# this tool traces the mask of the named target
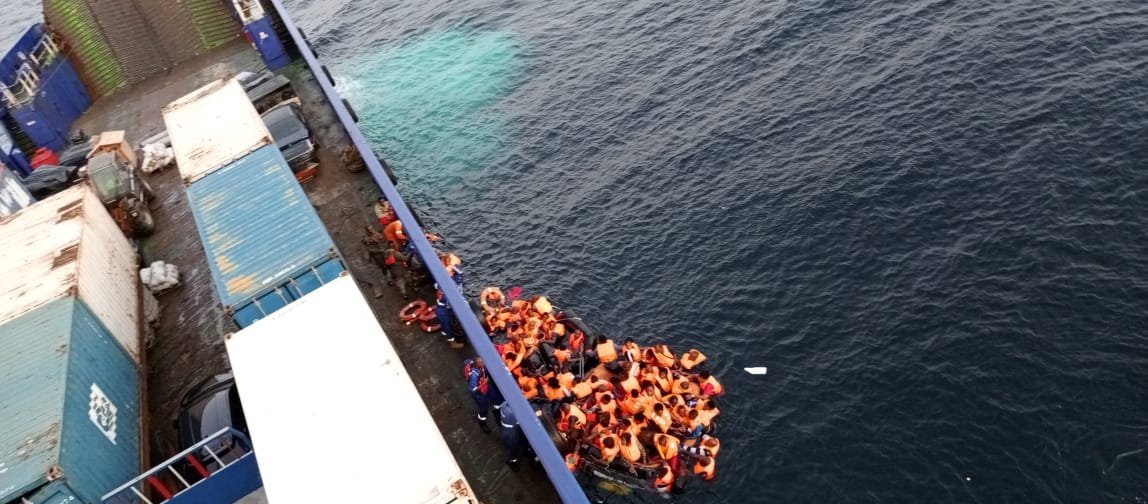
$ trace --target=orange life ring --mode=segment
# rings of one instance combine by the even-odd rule
[[[431,322],[423,320],[420,325],[423,330],[428,333],[439,331],[441,329],[441,325],[436,323],[432,324]]]
[[[436,319],[437,317],[435,308],[427,306],[422,312],[417,315],[417,318],[422,321],[428,321]]]
[[[408,325],[414,322],[427,308],[427,303],[422,300],[416,300],[402,307],[399,313],[399,318]]]

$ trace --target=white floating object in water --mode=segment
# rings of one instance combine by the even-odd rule
[[[747,373],[755,375],[763,375],[767,374],[767,367],[748,367],[744,369]]]

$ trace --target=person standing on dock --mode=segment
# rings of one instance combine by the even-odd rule
[[[490,428],[487,423],[487,417],[490,407],[489,397],[491,384],[489,376],[484,364],[484,360],[480,357],[476,357],[472,360],[468,358],[464,363],[464,370],[467,379],[469,392],[476,404],[477,411],[475,417],[483,432],[490,433]]]
[[[510,407],[504,402],[498,407],[500,427],[499,434],[506,451],[506,462],[512,471],[518,472],[518,463],[523,451],[523,434],[518,424],[516,417]]]
[[[456,340],[453,319],[450,306],[447,302],[442,292],[438,290],[437,295],[437,299],[435,307],[435,314],[441,328],[440,332],[445,337],[451,348],[456,349],[462,349],[465,345],[461,342]]]

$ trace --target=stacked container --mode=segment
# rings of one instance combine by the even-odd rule
[[[0,348],[5,349],[0,355],[0,503],[25,498],[33,502],[98,502],[102,494],[140,471],[140,412],[138,301],[135,252],[90,189],[83,185],[64,191],[0,221],[0,233],[6,245],[0,252]]]
[[[6,217],[30,205],[35,200],[24,186],[20,176],[10,170],[4,165],[0,163],[0,217]]]
[[[225,310],[239,327],[245,327],[336,278],[345,270],[345,265],[328,233],[240,85],[234,80],[214,82],[164,107],[164,119],[181,174],[188,185],[187,192],[217,291]]]

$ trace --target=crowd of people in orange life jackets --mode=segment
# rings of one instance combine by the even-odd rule
[[[714,479],[720,439],[709,435],[720,412],[712,397],[723,395],[725,389],[705,368],[706,356],[694,348],[677,358],[666,344],[640,348],[632,338],[626,338],[620,347],[612,340],[601,335],[588,347],[583,331],[573,330],[566,339],[567,327],[557,319],[548,298],[510,299],[496,287],[486,287],[479,296],[489,334],[505,333],[509,341],[497,347],[508,370],[512,372],[527,400],[546,400],[559,405],[556,413],[557,426],[576,449],[564,456],[571,471],[579,467],[585,446],[595,447],[594,457],[607,464],[659,466],[654,486],[658,491],[666,492],[690,469],[707,481]],[[381,198],[374,209],[384,230],[381,237],[395,249],[402,249],[408,242],[388,202]],[[521,366],[545,342],[554,343],[552,371],[541,377]],[[599,364],[580,378],[570,369],[571,358],[582,353],[583,349]],[[452,253],[441,258],[453,278],[461,261]],[[434,241],[439,237],[427,234]]]
[[[720,411],[712,398],[724,394],[724,388],[705,368],[706,357],[694,348],[678,357],[664,344],[641,348],[632,338],[626,338],[621,346],[601,334],[591,343],[579,329],[570,330],[554,316],[552,304],[543,295],[529,299],[509,299],[496,287],[487,287],[479,296],[486,324],[492,335],[504,331],[509,341],[499,347],[503,362],[516,378],[527,399],[549,401],[557,405],[555,416],[557,427],[576,448],[565,456],[567,464],[573,471],[580,465],[586,447],[593,447],[591,458],[633,469],[635,465],[658,467],[654,487],[668,493],[677,478],[691,471],[708,481],[715,477],[715,461],[721,442],[709,434]],[[553,344],[552,371],[540,376],[523,365],[544,341]],[[584,348],[599,364],[580,377],[571,371],[571,359],[579,356]]]

